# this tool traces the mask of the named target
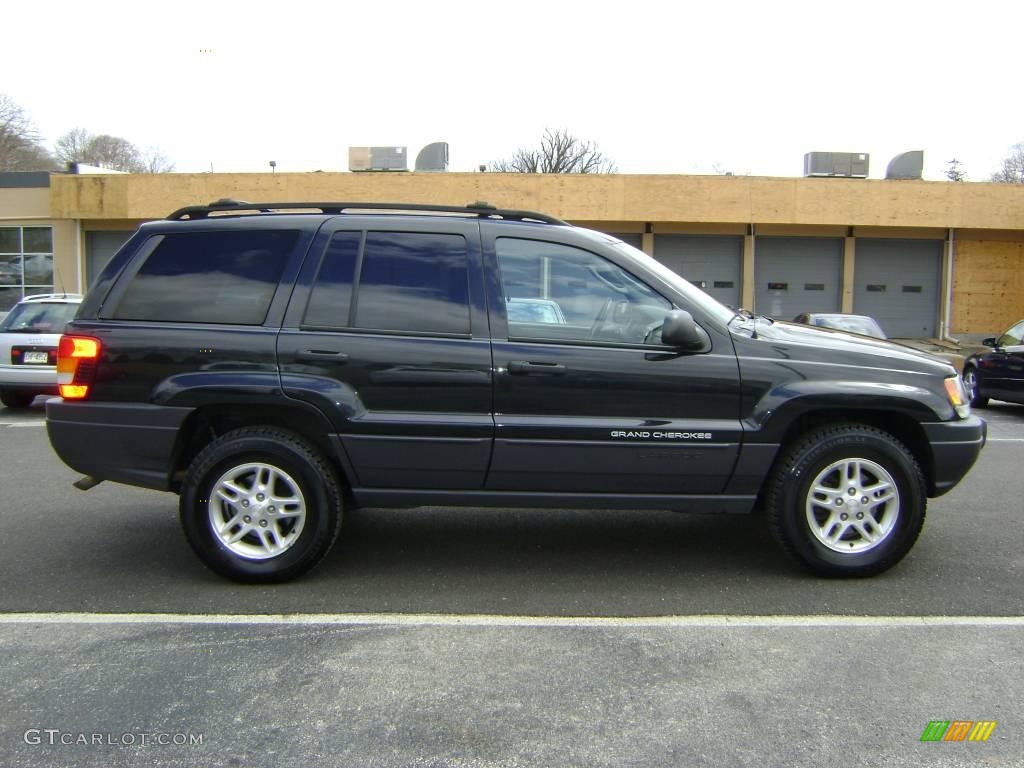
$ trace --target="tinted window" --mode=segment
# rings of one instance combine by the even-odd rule
[[[182,233],[166,235],[130,282],[114,314],[114,318],[123,319],[242,324],[253,325],[263,322],[287,260],[297,238],[297,231],[250,230]]]
[[[460,235],[420,233],[367,232],[360,277],[354,326],[367,329],[418,332],[464,334],[469,332],[467,252],[465,239]]]
[[[350,325],[351,296],[362,234],[358,232],[338,232],[333,236],[320,268],[304,319],[304,325],[343,327]]]
[[[652,332],[660,325],[671,306],[669,302],[623,269],[591,252],[560,244],[500,237],[496,245],[511,337],[528,338],[605,341],[623,343],[656,343]],[[542,310],[557,320],[539,316]]]

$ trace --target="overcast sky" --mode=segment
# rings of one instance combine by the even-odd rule
[[[941,179],[948,160],[958,157],[971,180],[987,180],[1015,142],[1024,142],[1024,106],[1020,81],[1024,2],[732,2],[560,2],[274,2],[36,2],[5,3],[3,43],[0,47],[0,88],[28,112],[49,143],[74,126],[122,136],[143,147],[157,145],[184,171],[265,171],[274,159],[279,171],[346,170],[349,145],[408,145],[411,162],[422,145],[447,140],[453,171],[468,171],[536,142],[545,127],[560,127],[597,142],[623,173],[716,173],[800,176],[805,151],[869,152],[872,177],[883,177],[888,160],[905,150],[925,150],[925,178]]]

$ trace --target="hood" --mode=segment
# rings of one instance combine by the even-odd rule
[[[882,368],[889,368],[947,375],[956,371],[949,362],[908,346],[894,342],[842,331],[782,321],[771,322],[759,317],[742,326],[748,330],[742,334],[771,345],[786,358]]]

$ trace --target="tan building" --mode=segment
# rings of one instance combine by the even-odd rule
[[[14,269],[53,258],[53,285],[84,289],[140,222],[163,217],[178,207],[227,197],[257,201],[368,201],[461,204],[484,200],[500,207],[534,209],[619,236],[653,255],[727,304],[786,319],[805,311],[846,311],[876,316],[890,336],[930,337],[993,334],[1024,316],[1024,185],[822,178],[645,175],[550,175],[430,173],[307,173],[283,174],[53,175],[0,173],[0,269],[0,279],[11,281]],[[16,285],[0,284],[0,301],[9,301],[17,291],[34,292],[46,275],[37,270]],[[39,228],[52,230],[52,253],[25,250],[46,245]]]

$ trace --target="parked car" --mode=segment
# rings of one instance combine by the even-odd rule
[[[986,424],[970,412],[960,378],[950,365],[896,344],[733,312],[632,245],[540,213],[503,210],[482,203],[464,207],[360,203],[220,203],[183,208],[162,221],[145,223],[104,268],[58,344],[60,395],[47,403],[47,431],[58,456],[83,475],[79,489],[109,480],[177,493],[184,536],[210,569],[240,581],[267,582],[293,578],[322,560],[338,536],[343,508],[447,505],[667,509],[722,513],[761,510],[782,549],[814,573],[860,577],[885,571],[910,551],[924,523],[927,500],[951,490],[971,467],[985,443]],[[539,300],[557,302],[565,322],[516,322],[516,313]]]
[[[885,339],[886,335],[876,320],[867,316],[842,313],[803,313],[794,318],[793,322],[869,336],[874,338]]]
[[[508,297],[506,301],[506,309],[509,323],[544,323],[565,325],[567,321],[561,308],[557,302],[551,300],[526,298],[514,298]]]
[[[19,286],[22,282],[22,271],[20,261],[20,257],[10,257],[6,258],[0,258],[0,286]]]
[[[0,402],[8,408],[19,409],[28,407],[38,394],[58,394],[56,363],[58,342],[67,322],[73,318],[82,300],[82,296],[67,294],[47,294],[27,297],[13,307],[0,323]]]
[[[990,398],[1024,405],[1024,319],[1013,325],[998,337],[985,338],[982,344],[992,350],[971,355],[965,362],[963,376],[966,389],[974,406],[987,407]]]
[[[794,322],[812,325],[823,328],[855,333],[881,339],[888,339],[885,333],[874,318],[867,316],[842,313],[805,313],[795,317]],[[964,363],[964,355],[926,339],[899,338],[891,340],[932,355],[953,365],[958,373],[962,372]]]

